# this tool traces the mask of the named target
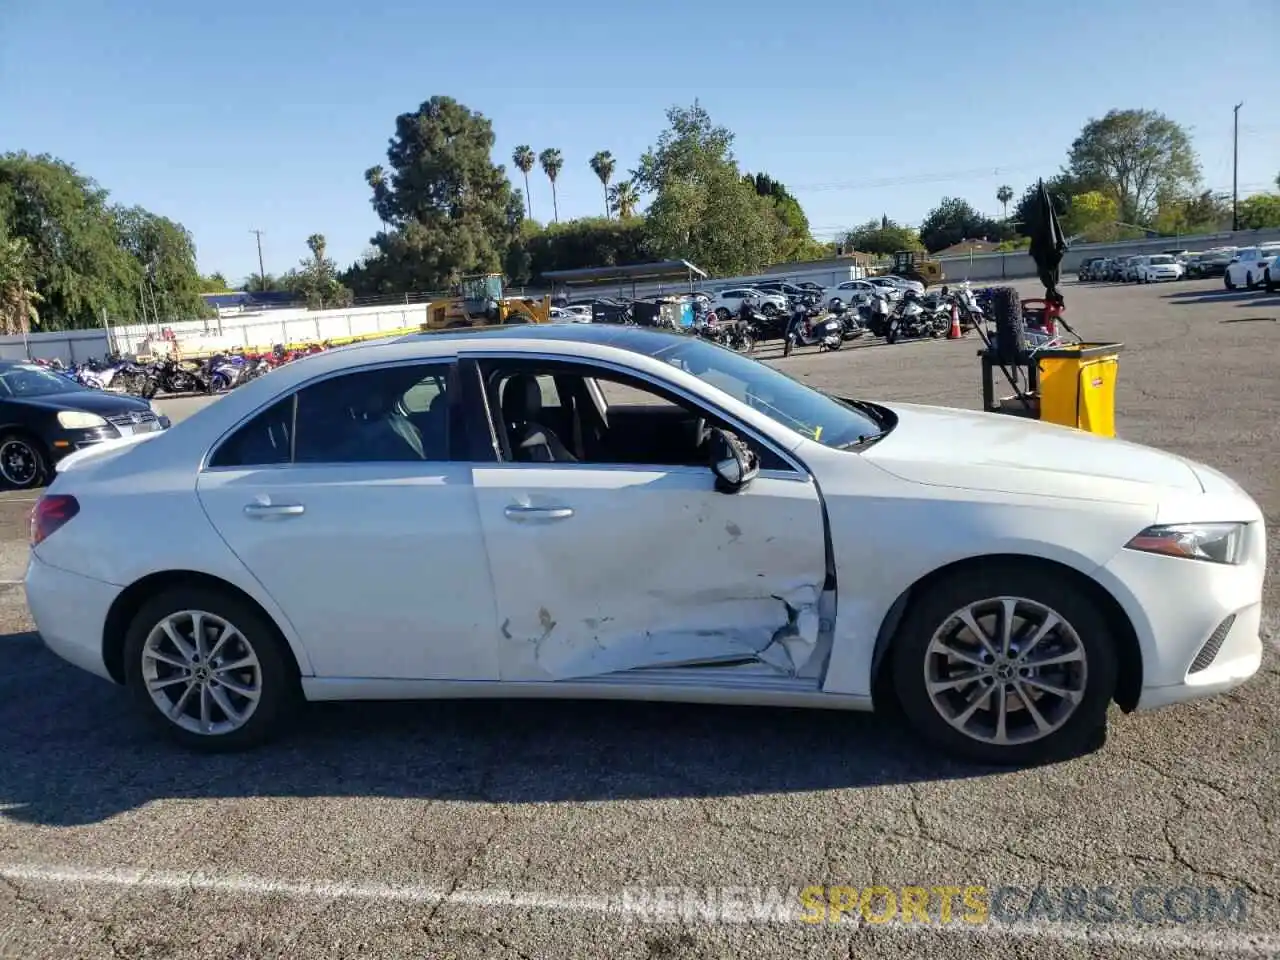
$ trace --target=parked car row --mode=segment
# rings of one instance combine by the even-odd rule
[[[1280,269],[1274,269],[1280,254],[1280,243],[1267,243],[1249,247],[1224,247],[1198,252],[1171,250],[1158,254],[1136,255],[1111,258],[1096,257],[1085,260],[1079,267],[1078,279],[1083,282],[1157,282],[1165,280],[1198,279],[1221,276],[1228,290],[1266,287],[1269,291],[1280,287]]]
[[[769,282],[720,290],[710,302],[709,309],[724,318],[739,312],[744,301],[750,302],[768,316],[791,312],[801,303],[822,309],[838,310],[870,301],[877,293],[883,293],[892,301],[900,300],[909,290],[923,296],[925,289],[921,282],[894,275],[885,275],[841,282],[826,288],[814,283],[792,284],[784,282]]]
[[[1082,281],[1135,282],[1149,283],[1186,278],[1185,260],[1171,252],[1158,254],[1136,255],[1113,258],[1092,258],[1081,264],[1077,277]]]

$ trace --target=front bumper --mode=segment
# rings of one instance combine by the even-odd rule
[[[145,419],[135,424],[131,419],[128,423],[111,421],[103,426],[84,429],[67,429],[55,425],[46,438],[52,461],[55,463],[72,453],[108,441],[136,435],[140,433],[166,430],[172,425],[168,416],[153,415],[151,419]],[[115,418],[123,421],[125,417]]]
[[[1265,526],[1260,518],[1250,524],[1248,556],[1243,564],[1232,566],[1162,556],[1124,549],[1097,573],[1098,579],[1120,603],[1134,626],[1142,656],[1142,688],[1137,708],[1146,709],[1209,696],[1234,688],[1249,679],[1260,667],[1263,647],[1260,634],[1262,585],[1266,562]]]
[[[37,630],[46,646],[54,653],[71,664],[106,679],[113,679],[103,659],[104,631],[108,610],[122,591],[122,587],[72,573],[47,564],[32,551],[24,580],[28,606]]]

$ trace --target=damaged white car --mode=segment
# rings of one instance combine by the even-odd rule
[[[144,711],[186,743],[215,749],[247,746],[273,734],[303,700],[453,697],[623,698],[865,709],[894,697],[913,726],[937,747],[984,761],[1026,763],[1088,749],[1104,726],[1107,706],[1152,707],[1234,688],[1257,670],[1265,532],[1258,506],[1223,474],[1167,453],[1035,422],[948,409],[832,399],[758,362],[692,337],[615,326],[546,325],[422,335],[319,353],[252,382],[162,434],[72,454],[34,510],[26,595],[44,643],[70,662],[125,686]],[[139,521],[164,535],[134,537]]]

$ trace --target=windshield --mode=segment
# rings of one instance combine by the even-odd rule
[[[771,367],[701,339],[680,339],[664,344],[651,355],[693,375],[804,437],[834,448],[849,447],[881,436],[892,426],[889,418],[870,405],[855,406],[814,390]]]
[[[85,388],[67,378],[48,371],[38,366],[18,365],[0,372],[0,395],[17,398],[42,396],[77,391]]]
[[[1173,257],[1166,255],[1155,255],[1150,257],[1149,263],[1153,265],[1170,264],[1174,262]]]

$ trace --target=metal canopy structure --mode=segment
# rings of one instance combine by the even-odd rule
[[[625,282],[629,281],[634,295],[637,283],[656,283],[660,285],[665,282],[687,284],[692,293],[696,280],[707,280],[707,273],[695,265],[685,260],[668,260],[656,262],[554,271],[549,271],[542,274],[543,279],[556,286],[573,287],[589,287],[610,285],[617,282],[620,293]]]

